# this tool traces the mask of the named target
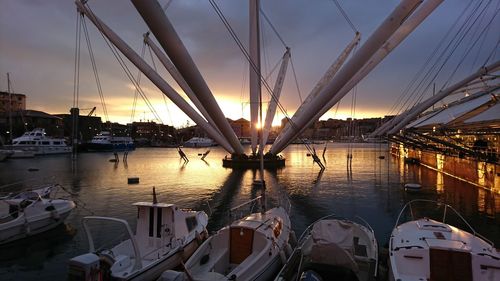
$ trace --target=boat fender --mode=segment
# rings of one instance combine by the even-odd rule
[[[294,231],[290,231],[289,239],[292,246],[295,246],[293,247],[297,246],[298,243],[296,235]]]
[[[111,280],[111,268],[114,263],[115,263],[115,259],[110,255],[109,254],[102,253],[98,255],[100,256],[99,257],[101,272],[101,280]]]
[[[288,243],[286,243],[285,248],[285,252],[287,256],[287,257],[291,256],[291,255],[293,251],[293,250],[290,244]]]
[[[279,251],[279,252],[281,260],[281,261],[283,265],[286,264],[287,259],[286,256],[285,252],[282,250]]]
[[[203,243],[203,238],[200,233],[197,232],[199,231],[195,231],[195,236],[197,244],[200,245]]]

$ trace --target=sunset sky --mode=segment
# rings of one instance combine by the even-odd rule
[[[77,13],[72,0],[0,0],[0,90],[7,90],[6,72],[10,73],[13,92],[27,94],[27,108],[52,113],[68,113],[73,103],[75,38]],[[293,68],[297,77],[298,91],[291,65],[289,65],[282,95],[282,103],[290,117],[300,104],[299,90],[303,100],[327,68],[354,37],[354,33],[331,0],[263,0],[260,5],[287,45],[291,48]],[[189,51],[226,116],[235,119],[243,117],[249,119],[248,92],[248,64],[207,0],[173,0],[166,13]],[[447,0],[368,76],[357,86],[356,118],[377,117],[387,114],[397,98],[410,82],[439,42],[447,33],[465,8],[473,0]],[[110,120],[123,123],[154,119],[153,115],[142,100],[138,101],[135,116],[131,117],[134,95],[134,88],[92,23],[87,20],[88,27]],[[148,28],[129,0],[90,0],[89,4],[93,11],[139,53],[142,47],[142,35]],[[363,43],[399,2],[395,0],[338,0],[361,34]],[[468,55],[450,81],[455,82],[478,68],[498,43],[500,31],[499,1],[485,1],[484,7],[491,2],[483,18],[483,25],[496,13],[496,17],[479,47]],[[96,86],[84,37],[82,37],[81,54],[79,107],[83,109],[97,107],[97,114],[105,119]],[[141,85],[161,117],[163,123],[184,126],[189,119],[169,100],[166,105],[160,91],[150,82],[142,79]],[[216,0],[217,3],[244,44],[248,43],[248,2],[241,0]],[[262,19],[262,72],[266,77],[283,55],[285,48],[267,23]],[[437,78],[436,86],[438,91],[448,79],[467,49],[460,46]],[[351,116],[351,93],[342,100],[335,116],[335,107],[322,118],[346,118]],[[176,90],[181,90],[155,58],[155,63],[160,73]],[[273,88],[276,70],[268,81]],[[127,61],[129,67],[136,75],[137,69]],[[280,111],[274,123],[285,116]],[[146,61],[151,64],[151,59],[146,51]],[[268,94],[264,91],[264,100],[269,100]],[[469,43],[465,37],[464,47]],[[498,59],[500,51],[493,56]]]

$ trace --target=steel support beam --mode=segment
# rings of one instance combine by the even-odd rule
[[[395,134],[401,129],[412,121],[416,117],[423,112],[439,101],[451,94],[460,88],[474,80],[479,78],[482,76],[500,69],[500,60],[499,60],[485,67],[482,67],[474,73],[465,78],[451,86],[439,92],[435,95],[412,108],[404,117],[398,118],[399,116],[395,117],[395,119],[392,123],[396,124],[393,128],[387,131],[385,130],[378,133],[380,134],[385,134],[386,132],[389,134]]]
[[[230,153],[234,153],[234,149],[229,144],[215,129],[206,122],[204,118],[200,115],[153,69],[125,42],[112,30],[88,9],[80,0],[76,0],[75,3],[79,12],[84,13],[102,33],[107,38],[154,84],[177,106],[190,118],[197,124],[206,131],[208,135],[212,138]]]
[[[276,154],[283,150],[289,142],[303,130],[307,127],[307,124],[313,122],[323,114],[318,114],[328,104],[344,87],[343,96],[351,89],[344,86],[368,63],[370,59],[384,44],[401,26],[417,7],[421,4],[421,0],[403,0],[360,48],[357,52],[336,75],[333,79],[308,106],[292,125],[294,129],[285,133],[280,141],[275,142],[271,149],[271,153]],[[356,83],[352,82],[352,88]],[[338,101],[341,98],[339,94]]]
[[[244,154],[243,148],[215,99],[180,38],[159,4],[156,0],[131,0],[131,1],[162,47],[202,104],[206,107],[208,113],[215,123],[222,134],[230,144],[236,154]]]
[[[264,149],[264,147],[267,142],[272,125],[272,124],[276,111],[283,84],[284,84],[285,76],[288,64],[290,57],[290,50],[287,46],[284,56],[283,54],[283,59],[277,78],[271,97],[267,110],[266,115],[264,126],[262,130],[262,139],[263,137],[262,143],[264,144],[259,146],[259,153],[262,154]]]
[[[193,103],[203,116],[208,122],[211,126],[218,130],[218,129],[203,105],[200,102],[192,90],[177,69],[166,55],[165,53],[161,51],[159,47],[149,38],[149,33],[144,33],[144,41],[151,49],[155,54],[160,61],[187,96]]]

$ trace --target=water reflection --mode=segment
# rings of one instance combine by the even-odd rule
[[[130,152],[127,163],[118,164],[109,162],[113,153],[98,153],[80,154],[75,161],[70,156],[15,159],[0,163],[0,186],[15,182],[20,182],[2,189],[0,191],[13,191],[51,179],[71,191],[73,199],[81,202],[66,222],[78,229],[75,235],[56,238],[59,243],[48,243],[42,254],[31,254],[29,249],[39,243],[30,240],[31,246],[19,249],[20,255],[11,256],[8,261],[0,260],[0,274],[3,280],[64,280],[66,271],[66,262],[69,258],[86,252],[88,247],[85,236],[80,229],[81,218],[92,213],[125,219],[135,226],[136,210],[131,204],[135,202],[152,200],[152,186],[156,187],[159,201],[173,203],[181,207],[211,211],[208,229],[213,232],[228,223],[231,208],[260,195],[262,190],[251,183],[260,178],[257,171],[240,171],[223,168],[221,159],[226,155],[221,148],[213,148],[203,162],[197,155],[205,149],[187,148],[182,149],[190,161],[181,160],[176,149],[150,148]],[[291,145],[283,153],[287,161],[285,169],[264,172],[268,208],[290,202],[292,227],[298,235],[311,223],[322,216],[333,213],[348,217],[359,215],[372,224],[381,247],[387,242],[402,204],[412,199],[423,198],[446,202],[462,213],[475,229],[500,246],[500,196],[421,166],[407,164],[388,154],[386,145],[329,143],[323,156],[327,167],[323,172],[307,155],[308,151],[301,145]],[[423,188],[420,193],[406,193],[402,187],[406,182],[419,182]],[[129,185],[126,180],[130,177],[140,177],[140,184]],[[28,172],[27,167],[39,168],[39,172]],[[348,153],[352,153],[352,160],[347,161]],[[26,183],[25,179],[36,179]]]

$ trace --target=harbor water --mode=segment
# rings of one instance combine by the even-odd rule
[[[71,198],[77,202],[77,206],[64,225],[48,232],[0,247],[0,280],[12,280],[66,280],[67,260],[88,251],[88,244],[80,222],[83,217],[88,215],[109,216],[125,219],[135,228],[136,209],[131,203],[152,200],[152,186],[156,188],[159,202],[174,203],[183,208],[202,209],[210,214],[209,231],[215,231],[230,222],[229,209],[242,203],[261,195],[261,189],[251,184],[260,177],[258,171],[246,170],[239,171],[223,168],[221,159],[227,155],[220,147],[213,147],[204,161],[199,158],[208,148],[183,148],[190,161],[186,163],[180,158],[176,148],[140,148],[129,153],[127,162],[123,161],[121,152],[119,162],[109,162],[114,157],[112,153],[83,153],[73,160],[71,155],[46,156],[29,159],[11,159],[0,163],[0,192],[12,192],[44,183],[58,183],[71,193],[58,192],[58,196]],[[500,242],[500,196],[429,169],[413,164],[406,164],[387,153],[387,144],[365,144],[329,143],[322,159],[324,144],[314,145],[326,168],[322,173],[303,145],[290,145],[282,154],[287,159],[285,168],[275,171],[265,171],[267,207],[290,204],[290,214],[293,230],[299,235],[310,223],[323,216],[333,213],[347,217],[360,216],[372,225],[381,249],[386,245],[400,209],[409,200],[420,198],[435,200],[449,204],[462,214],[477,232],[494,242],[498,249]],[[406,192],[403,187],[407,183],[419,183],[423,188],[417,192]],[[101,230],[101,240],[113,240],[118,234]],[[127,184],[128,177],[139,177],[139,184]],[[348,153],[352,153],[352,163],[348,163]]]

